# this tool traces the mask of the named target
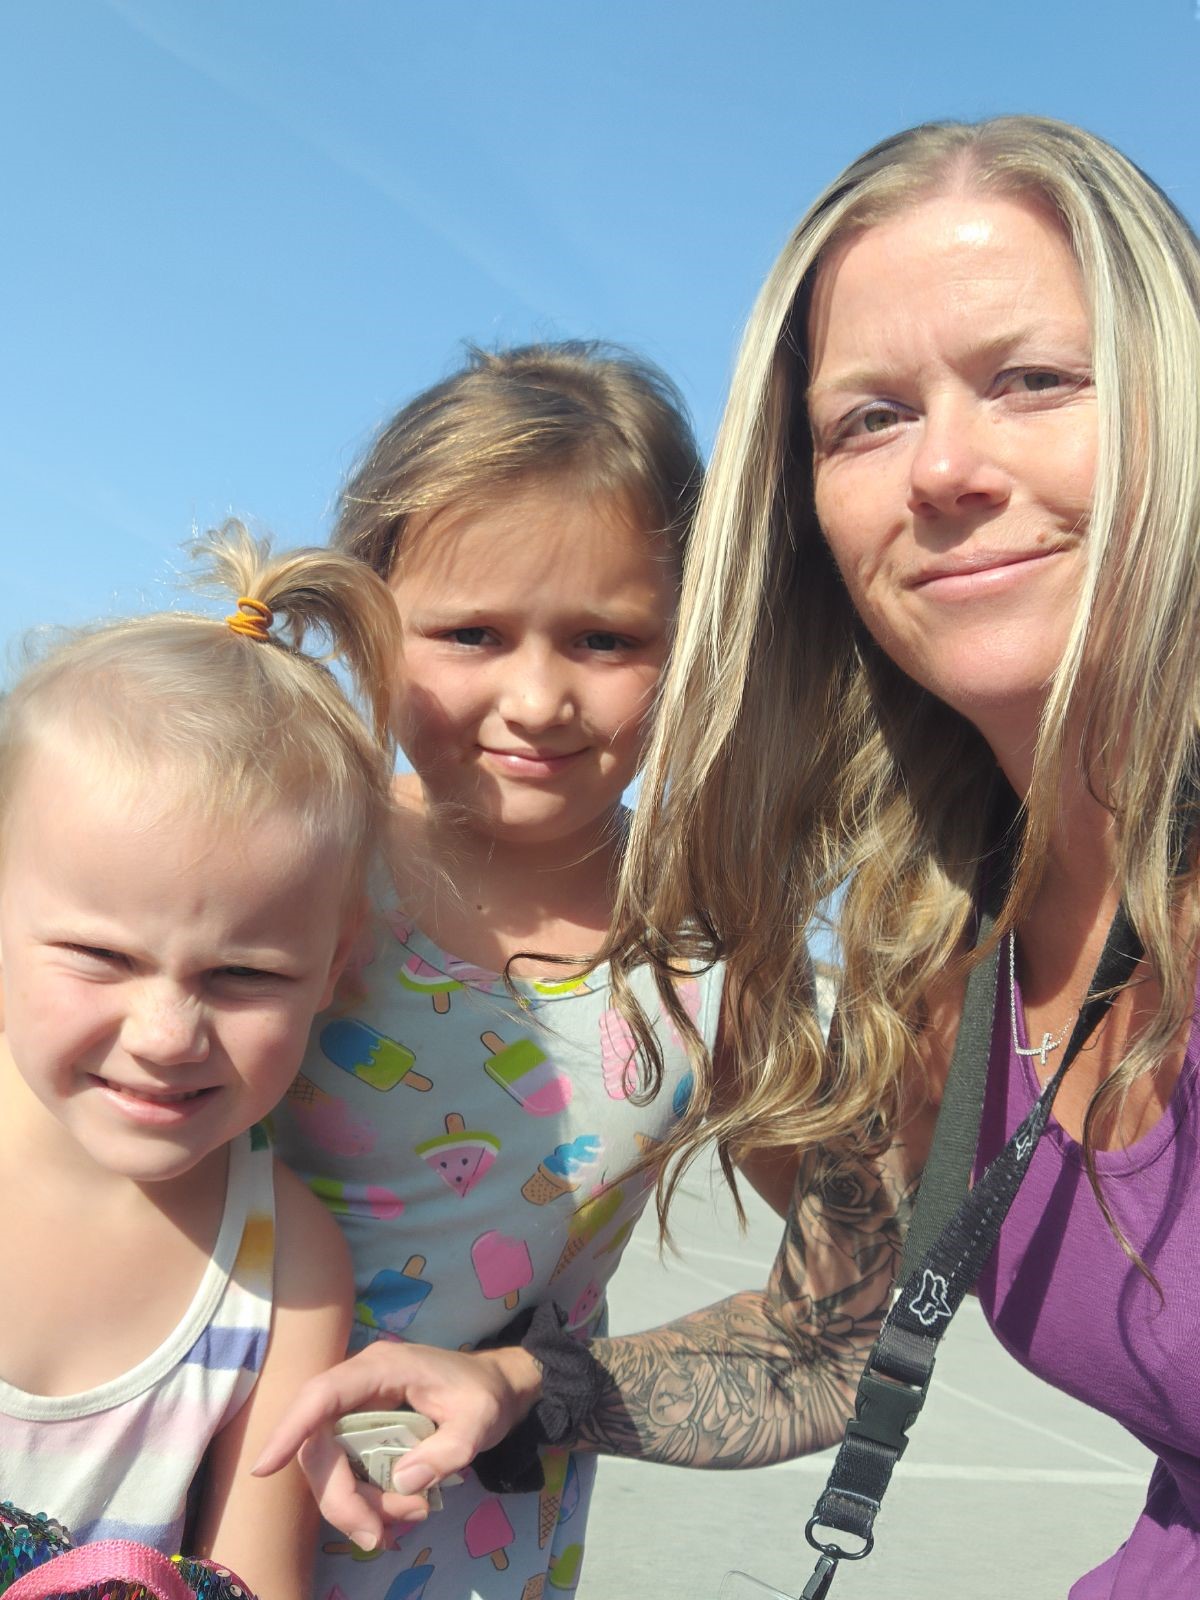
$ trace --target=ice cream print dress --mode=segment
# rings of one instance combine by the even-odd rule
[[[318,1021],[300,1075],[274,1120],[278,1150],[340,1219],[354,1256],[357,1287],[353,1347],[378,1339],[409,1339],[453,1348],[468,1347],[499,1331],[520,1307],[555,1299],[583,1337],[603,1326],[605,1288],[648,1195],[647,1181],[622,1176],[686,1108],[692,1080],[682,1039],[654,1005],[665,1059],[664,1088],[649,1107],[629,1102],[638,1081],[632,1034],[612,1005],[604,968],[581,980],[517,981],[518,1002],[498,977],[445,955],[395,913],[380,917],[343,1001]],[[331,1528],[325,1528],[314,1593],[319,1600],[553,1600],[578,1584],[595,1458],[549,1452],[541,1494],[495,1496],[484,1491],[470,1472],[462,1485],[444,1490],[444,1509],[400,1538],[397,1549],[364,1555]],[[680,980],[680,996],[708,1044],[715,1034],[720,997],[720,971]],[[642,1002],[653,1006],[653,981],[645,971],[634,977]]]

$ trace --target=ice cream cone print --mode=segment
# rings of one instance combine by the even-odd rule
[[[521,1600],[543,1600],[545,1577],[545,1573],[536,1573],[528,1579],[522,1591]]]
[[[573,1090],[571,1079],[559,1071],[541,1048],[526,1036],[508,1043],[491,1030],[481,1034],[481,1041],[492,1055],[483,1065],[487,1074],[532,1116],[547,1116],[562,1111],[571,1101]]]
[[[315,1147],[330,1154],[352,1156],[369,1154],[376,1147],[377,1133],[371,1123],[355,1114],[344,1100],[328,1093],[305,1075],[299,1074],[288,1091],[287,1106],[304,1137]]]
[[[597,1165],[603,1150],[603,1141],[599,1135],[584,1135],[559,1146],[541,1161],[537,1169],[522,1187],[522,1194],[531,1204],[544,1205],[565,1194],[579,1188],[587,1172]]]
[[[623,1190],[619,1187],[600,1189],[578,1208],[568,1224],[568,1240],[551,1275],[551,1281],[565,1271],[578,1254],[617,1213],[624,1199]]]
[[[544,1483],[539,1495],[539,1527],[538,1538],[539,1548],[544,1548],[552,1534],[557,1522],[567,1470],[568,1451],[559,1449],[547,1449],[541,1455]]]

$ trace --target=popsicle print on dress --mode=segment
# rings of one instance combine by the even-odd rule
[[[508,1311],[515,1310],[519,1301],[519,1290],[533,1282],[533,1268],[527,1245],[524,1241],[506,1236],[497,1230],[490,1230],[476,1238],[471,1247],[471,1260],[484,1296],[489,1299],[502,1299]]]
[[[497,1571],[505,1570],[509,1564],[505,1548],[513,1542],[515,1535],[510,1521],[499,1499],[491,1498],[482,1502],[468,1518],[464,1526],[464,1538],[469,1555],[475,1559],[490,1558]]]
[[[377,1090],[387,1092],[402,1083],[423,1093],[434,1087],[430,1079],[414,1071],[415,1056],[410,1049],[358,1019],[342,1019],[330,1023],[320,1032],[319,1041],[323,1052],[333,1064]]]
[[[532,1116],[552,1115],[565,1109],[572,1099],[573,1086],[569,1077],[559,1071],[541,1048],[526,1036],[508,1044],[496,1032],[488,1031],[481,1034],[481,1041],[492,1054],[484,1064],[486,1073]]]
[[[436,1013],[443,1016],[449,1011],[451,1003],[450,997],[453,992],[462,990],[464,986],[461,982],[444,974],[420,957],[414,954],[404,964],[397,975],[402,986],[414,992],[428,995]]]
[[[426,1266],[425,1257],[413,1254],[399,1272],[392,1269],[384,1269],[376,1273],[355,1308],[356,1320],[367,1327],[393,1335],[404,1334],[432,1289],[432,1284],[419,1276]]]
[[[417,1554],[411,1567],[399,1574],[386,1591],[385,1600],[421,1600],[427,1584],[435,1569],[429,1560],[432,1552],[431,1547],[426,1547]]]
[[[464,1119],[457,1112],[445,1116],[445,1134],[417,1143],[413,1152],[424,1160],[461,1199],[489,1172],[501,1147],[500,1140],[490,1133],[465,1129]]]

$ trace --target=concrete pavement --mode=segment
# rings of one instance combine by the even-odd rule
[[[967,1301],[941,1351],[932,1392],[879,1519],[876,1549],[862,1565],[842,1564],[830,1600],[888,1596],[888,1600],[1063,1600],[1073,1580],[1118,1547],[1142,1505],[1152,1457],[1118,1426],[1046,1386],[1019,1367],[993,1339],[974,1300]],[[579,1600],[716,1600],[725,1570],[738,1567],[795,1596],[813,1568],[802,1530],[830,1465],[828,1454],[768,1469],[742,1473],[695,1472],[606,1459],[601,1463]],[[727,1194],[699,1172],[689,1182],[671,1216],[680,1254],[659,1259],[654,1220],[647,1216],[631,1240],[611,1296],[614,1333],[649,1327],[764,1280],[780,1236],[780,1221],[748,1190],[749,1230],[739,1236]]]

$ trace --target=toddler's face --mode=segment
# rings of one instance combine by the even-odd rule
[[[296,816],[282,810],[254,822],[203,819],[158,794],[147,803],[89,773],[76,757],[47,751],[34,754],[13,798],[0,877],[0,960],[4,984],[6,1040],[0,1059],[6,1106],[47,1150],[61,1146],[63,1129],[92,1163],[142,1181],[168,1180],[191,1168],[270,1111],[283,1095],[299,1064],[314,1013],[329,1000],[344,951],[346,874],[335,843],[315,844]]]
[[[678,574],[664,543],[631,524],[626,507],[612,496],[584,499],[567,481],[528,484],[487,509],[448,508],[410,532],[407,553],[392,581],[405,641],[395,687],[396,733],[430,800],[453,804],[483,833],[532,844],[581,837],[610,815],[637,769],[645,720],[666,655]]]

